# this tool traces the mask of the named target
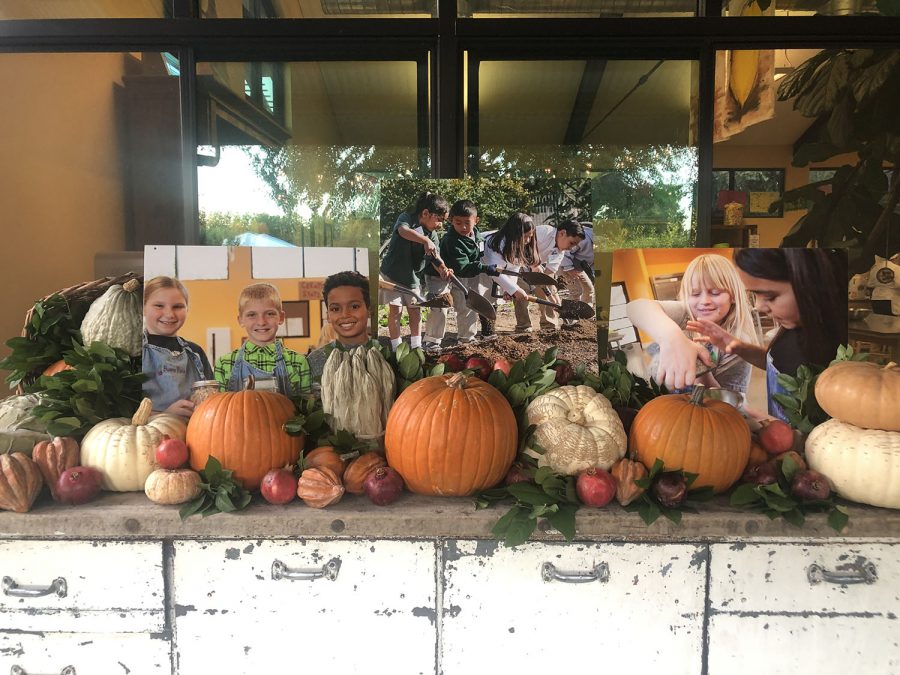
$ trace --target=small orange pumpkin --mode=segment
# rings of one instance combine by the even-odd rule
[[[297,496],[308,506],[315,508],[324,508],[340,501],[345,491],[339,477],[330,469],[326,467],[305,469],[298,480]]]
[[[331,469],[339,478],[342,477],[345,469],[345,462],[341,455],[331,446],[320,446],[308,452],[304,456],[302,465],[304,469],[313,468],[318,468],[324,466]]]
[[[361,455],[349,463],[343,475],[343,480],[346,491],[355,494],[364,494],[364,489],[363,484],[367,476],[373,471],[386,465],[384,457],[380,454],[376,452],[369,452]]]
[[[411,385],[398,397],[388,416],[385,441],[387,463],[399,473],[411,491],[419,494],[447,496],[470,495],[495,485],[503,479],[515,458],[517,446],[517,422],[510,404],[498,390],[480,379],[456,373],[424,378]]]
[[[283,425],[294,413],[294,405],[289,398],[277,393],[247,389],[239,392],[226,392],[214,394],[197,406],[188,423],[186,442],[190,453],[190,465],[196,471],[203,470],[209,456],[214,456],[225,468],[234,471],[233,477],[249,490],[258,489],[262,479],[269,470],[296,463],[303,446],[304,437],[289,436],[283,429]]]
[[[694,487],[711,486],[717,494],[725,491],[742,475],[750,455],[751,437],[748,425],[740,413],[728,403],[703,398],[705,387],[696,384],[691,394],[675,394],[659,396],[645,404],[634,419],[630,433],[629,446],[637,459],[649,468],[659,458],[667,470],[679,469],[698,474]]]
[[[72,370],[74,366],[68,365],[62,358],[47,367],[41,374],[44,376],[51,376],[63,371],[68,370]]]

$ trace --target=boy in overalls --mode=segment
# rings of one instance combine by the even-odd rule
[[[270,284],[258,283],[245,287],[240,294],[238,322],[247,332],[247,339],[241,347],[216,361],[215,376],[221,387],[228,391],[239,391],[246,388],[248,377],[253,376],[256,389],[275,391],[287,395],[296,395],[310,390],[311,385],[309,365],[305,356],[287,348],[276,337],[278,327],[286,320],[278,290]]]

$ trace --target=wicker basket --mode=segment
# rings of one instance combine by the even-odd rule
[[[67,300],[70,306],[81,304],[89,305],[114,285],[121,285],[134,278],[143,284],[143,276],[133,272],[130,272],[116,277],[107,277],[78,284],[44,296],[38,301],[44,301],[55,295],[61,295]],[[43,368],[33,371],[16,386],[16,394],[24,394],[24,388],[34,382],[43,373]],[[22,333],[22,337],[29,337],[28,330],[33,316],[34,305],[26,313]]]

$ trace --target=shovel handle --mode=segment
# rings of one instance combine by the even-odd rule
[[[561,309],[563,305],[539,298],[533,295],[526,295],[526,300],[539,304],[553,307],[557,309]]]
[[[423,302],[426,300],[420,294],[413,290],[404,286],[379,278],[379,288],[390,290],[411,296],[417,300],[417,302]]]
[[[449,272],[449,281],[458,289],[463,293],[464,297],[468,298],[468,290],[456,276],[452,269],[448,268]],[[435,270],[439,270],[440,266],[444,264],[442,260],[436,256],[428,256],[427,258]]]

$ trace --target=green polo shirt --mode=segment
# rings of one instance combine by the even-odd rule
[[[381,273],[393,282],[406,286],[414,290],[418,290],[420,286],[418,275],[422,272],[426,265],[425,258],[425,250],[422,245],[404,238],[399,234],[399,229],[403,224],[431,239],[437,248],[439,241],[435,231],[429,232],[417,222],[413,223],[413,217],[404,212],[396,221],[391,238],[381,263]]]
[[[483,239],[475,228],[472,236],[465,236],[458,234],[452,227],[441,239],[439,249],[440,255],[444,263],[454,272],[457,277],[469,278],[477,276],[488,268],[481,262],[482,252],[479,248],[479,243]],[[438,276],[437,271],[431,266],[426,266],[425,275]]]

